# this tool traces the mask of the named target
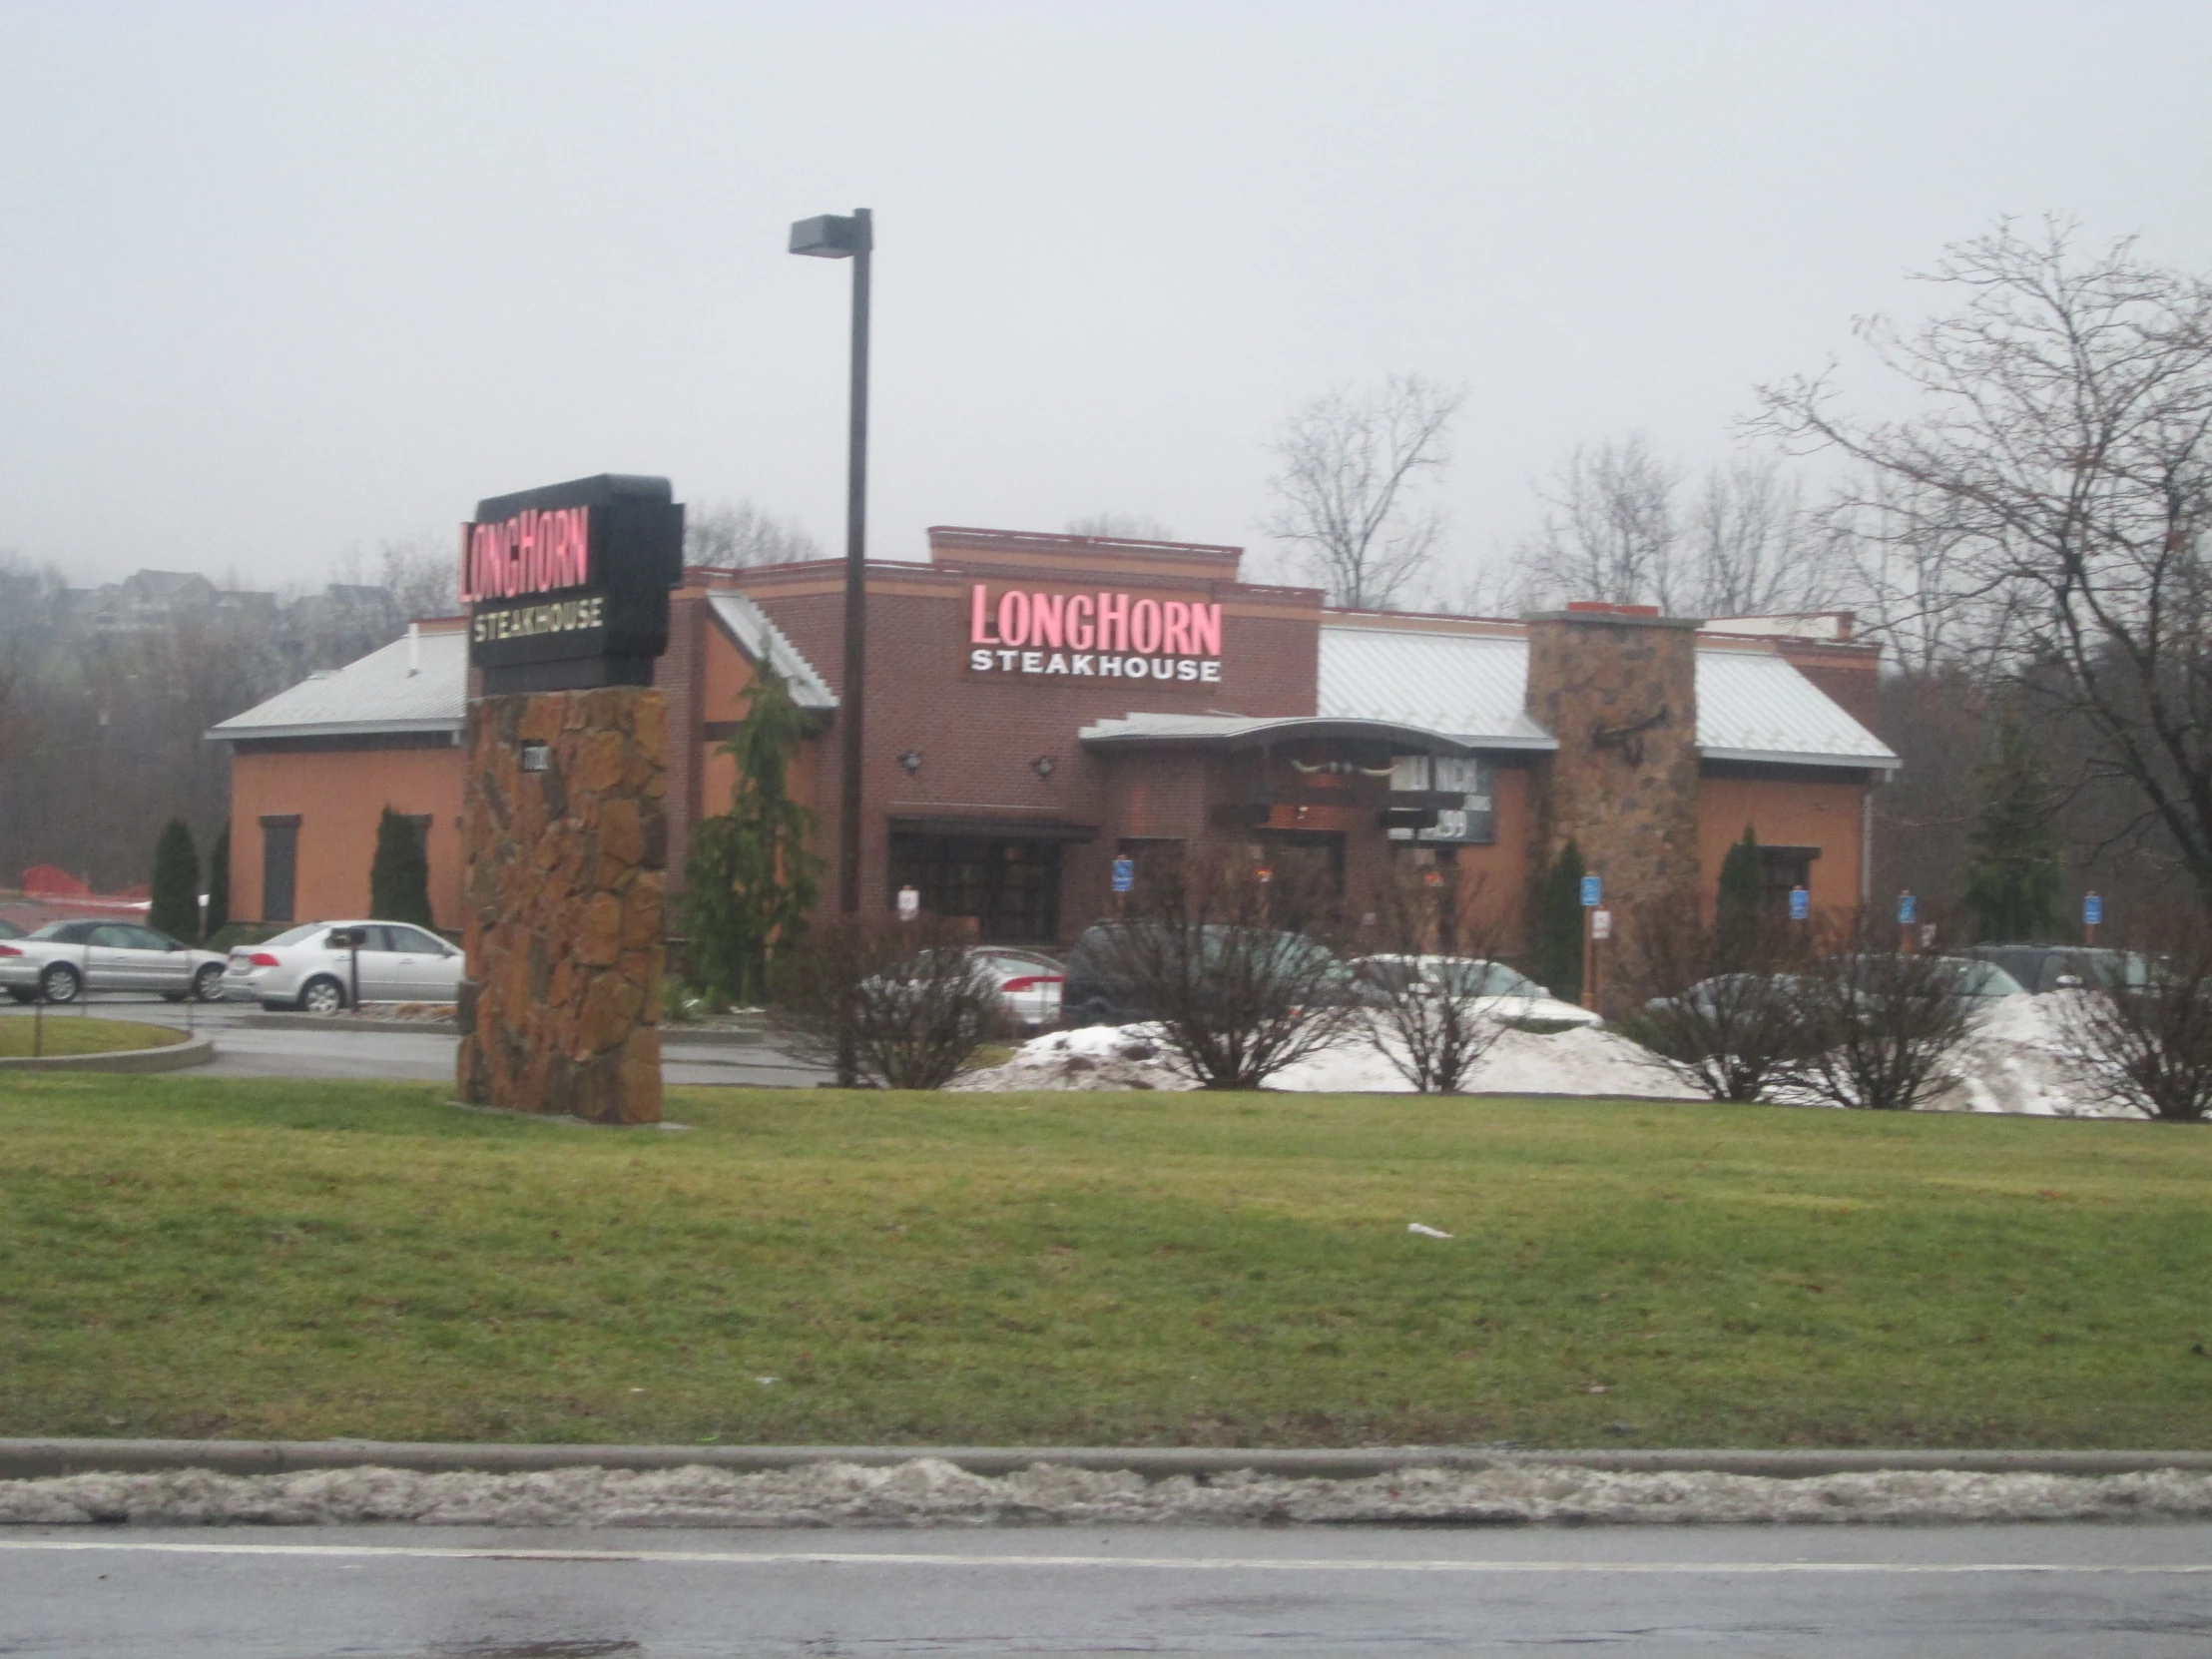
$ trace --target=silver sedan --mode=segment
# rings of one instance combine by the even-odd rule
[[[193,949],[164,933],[141,924],[107,920],[75,919],[50,922],[28,935],[0,943],[0,986],[16,1001],[74,1002],[87,991],[153,991],[178,1002],[189,996],[214,1000],[226,966],[221,954]]]
[[[459,948],[419,927],[394,921],[318,921],[298,926],[266,941],[234,948],[221,979],[221,994],[227,1000],[258,1001],[271,1010],[293,1008],[316,1013],[334,1013],[356,1000],[363,1002],[449,1002],[455,1000],[465,961]]]

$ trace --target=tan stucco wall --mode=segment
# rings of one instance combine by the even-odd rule
[[[1857,783],[1707,778],[1701,781],[1699,811],[1700,887],[1709,901],[1716,891],[1721,863],[1729,847],[1750,825],[1762,844],[1819,846],[1821,853],[1810,865],[1810,896],[1815,910],[1845,920],[1860,900],[1863,786]]]
[[[235,754],[233,765],[232,914],[242,920],[262,920],[263,816],[299,815],[294,916],[298,920],[353,917],[365,914],[378,822],[383,808],[432,818],[426,842],[432,915],[440,929],[457,930],[461,924],[462,858],[460,826],[463,767],[457,748],[407,750]]]

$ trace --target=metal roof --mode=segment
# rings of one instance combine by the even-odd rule
[[[459,732],[463,725],[466,698],[467,636],[462,630],[420,632],[413,647],[405,636],[339,669],[321,672],[210,730],[205,736],[219,741],[419,732]]]
[[[1895,772],[1900,758],[1785,659],[1767,652],[1701,648],[1697,654],[1698,737],[1704,760],[1850,767]]]
[[[1451,737],[1470,748],[1553,751],[1558,744],[1525,710],[1528,645],[1522,637],[1326,626],[1322,627],[1317,709],[1323,717],[1384,720]]]
[[[753,662],[767,661],[787,680],[795,703],[804,709],[835,710],[839,699],[820,674],[750,597],[736,590],[720,590],[709,593],[709,603],[717,618]]]

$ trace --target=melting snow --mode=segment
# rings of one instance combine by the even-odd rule
[[[1474,1469],[1412,1469],[1362,1479],[1280,1477],[1248,1471],[1147,1481],[1141,1474],[1038,1464],[1000,1478],[969,1473],[944,1460],[919,1458],[887,1468],[833,1462],[750,1474],[699,1466],[647,1471],[582,1468],[520,1474],[426,1473],[363,1467],[242,1477],[202,1470],[87,1474],[0,1483],[0,1523],[54,1525],[120,1520],[146,1524],[354,1524],[384,1522],[481,1526],[738,1527],[1064,1524],[1236,1524],[1442,1521],[1470,1523],[1714,1523],[2069,1521],[2212,1518],[2212,1474],[2173,1470],[2104,1476],[1901,1470],[1780,1479],[1699,1471],[1623,1473],[1529,1462]]]

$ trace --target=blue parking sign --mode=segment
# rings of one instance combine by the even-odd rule
[[[1789,918],[1800,922],[1809,918],[1810,908],[1809,892],[1803,885],[1792,887],[1789,897]]]
[[[1900,894],[1898,905],[1898,920],[1901,925],[1913,925],[1917,918],[1917,901],[1913,892],[1907,891]]]
[[[1601,879],[1598,874],[1586,874],[1581,878],[1580,889],[1580,902],[1583,907],[1594,908],[1600,905],[1602,900]]]
[[[2083,919],[2085,925],[2094,926],[2101,924],[2103,907],[2100,895],[2093,892],[2085,895],[2083,905]]]
[[[1127,893],[1133,889],[1134,879],[1134,863],[1132,858],[1126,855],[1119,855],[1112,862],[1112,890],[1117,893]]]

